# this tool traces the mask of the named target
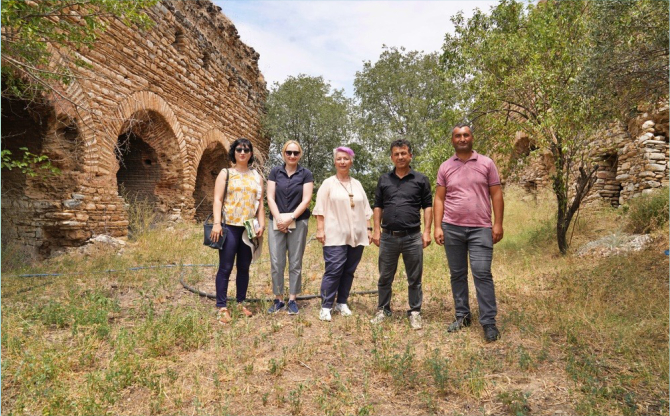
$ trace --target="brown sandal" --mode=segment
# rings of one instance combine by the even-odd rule
[[[253,315],[253,314],[250,310],[245,307],[247,306],[242,305],[241,308],[241,312],[247,317],[252,317]]]
[[[225,308],[220,308],[217,314],[217,319],[219,323],[226,324],[231,322],[232,318],[230,313],[228,309],[224,307]]]

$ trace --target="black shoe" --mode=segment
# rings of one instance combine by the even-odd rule
[[[495,324],[489,324],[483,326],[485,338],[487,342],[492,342],[497,340],[500,338],[500,334]]]
[[[471,320],[470,315],[465,315],[467,316],[459,317],[457,316],[455,321],[450,324],[447,329],[447,332],[455,332],[463,328],[464,327],[469,327],[471,324]]]

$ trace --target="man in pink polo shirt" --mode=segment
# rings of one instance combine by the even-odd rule
[[[456,318],[448,327],[447,332],[454,332],[471,325],[467,276],[468,272],[468,256],[473,275],[480,315],[479,320],[484,329],[485,339],[490,342],[498,339],[500,335],[496,325],[497,312],[494,285],[491,272],[493,245],[503,239],[503,220],[504,204],[500,181],[496,166],[490,158],[479,154],[472,149],[473,135],[470,126],[460,123],[452,131],[452,143],[456,152],[454,156],[443,162],[438,171],[433,211],[434,217],[434,239],[438,245],[444,245],[450,271]],[[491,218],[491,205],[493,205],[494,223]]]

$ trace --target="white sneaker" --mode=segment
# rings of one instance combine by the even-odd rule
[[[380,309],[381,310],[378,310],[375,316],[375,317],[370,320],[370,323],[374,324],[378,324],[385,320],[387,317],[384,311]]]
[[[319,319],[322,321],[326,321],[330,322],[332,320],[331,317],[331,309],[329,308],[321,308],[319,316]]]
[[[334,309],[332,309],[336,312],[340,312],[341,316],[351,316],[352,312],[349,308],[347,304],[340,304],[336,303]]]
[[[410,314],[409,319],[410,325],[412,329],[417,330],[421,329],[422,327],[422,319],[419,311],[412,311]]]

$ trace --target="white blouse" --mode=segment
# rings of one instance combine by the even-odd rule
[[[369,220],[373,213],[366,194],[360,182],[354,178],[350,178],[350,182],[342,184],[334,175],[323,181],[317,193],[316,202],[312,214],[316,216],[320,215],[324,217],[325,246],[331,246],[348,245],[354,247],[361,245],[365,246],[369,245],[367,230]],[[354,207],[351,207],[351,201],[349,195],[349,189],[353,194]]]

